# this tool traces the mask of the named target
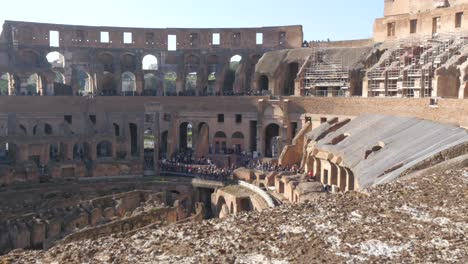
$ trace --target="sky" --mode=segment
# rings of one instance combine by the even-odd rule
[[[339,40],[368,38],[372,37],[373,21],[378,17],[383,16],[383,8],[384,0],[361,0],[357,1],[337,0],[240,0],[233,1],[219,0],[136,0],[129,1],[119,0],[80,0],[76,1],[58,0],[16,0],[8,2],[7,8],[0,11],[0,21],[8,20],[98,26],[165,28],[199,28],[246,27],[277,26],[282,25],[303,25],[304,40]]]

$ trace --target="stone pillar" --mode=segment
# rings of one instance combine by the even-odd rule
[[[145,108],[146,114],[152,115],[153,119],[153,127],[152,127],[154,138],[154,153],[153,157],[154,167],[154,173],[157,177],[160,173],[159,158],[160,140],[161,142],[160,135],[160,117],[161,105],[158,103],[150,103],[145,105]]]
[[[265,156],[264,150],[265,151],[264,141],[263,124],[263,119],[264,113],[265,103],[264,99],[259,99],[257,105],[257,152],[259,152],[263,155],[260,156],[263,157]]]
[[[363,78],[362,91],[362,97],[367,98],[369,93],[369,86],[368,88],[369,82],[368,78],[367,76]]]

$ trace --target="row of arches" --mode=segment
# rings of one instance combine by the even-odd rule
[[[50,136],[54,134],[53,126],[47,123],[43,123],[45,124],[37,124],[33,126],[31,135],[45,135]],[[28,134],[28,130],[25,125],[21,124],[18,126],[19,130],[19,134],[23,136],[27,136]]]

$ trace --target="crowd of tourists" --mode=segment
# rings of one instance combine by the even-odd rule
[[[186,164],[177,162],[173,162],[168,160],[162,160],[160,164],[162,172],[167,172],[171,173],[186,174],[195,177],[205,179],[220,180],[224,181],[230,179],[233,171],[231,168],[219,168],[214,164],[208,165],[190,164]]]
[[[300,170],[299,166],[297,165],[287,166],[283,166],[276,163],[268,162],[262,162],[261,160],[257,159],[258,160],[253,160],[248,163],[247,168],[265,172],[291,172],[299,174],[304,173],[304,171]]]

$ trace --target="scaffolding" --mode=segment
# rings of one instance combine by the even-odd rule
[[[314,52],[310,62],[305,71],[304,80],[304,87],[308,95],[321,97],[334,96],[346,96],[349,88],[350,78],[350,68],[343,62],[343,58],[332,58],[332,56],[326,56],[323,50],[317,48]]]
[[[452,59],[461,54],[460,51],[464,46],[468,44],[468,39],[466,33],[454,33],[434,36],[419,36],[411,38],[402,39],[395,43],[393,48],[387,59],[371,69],[367,72],[369,92],[369,96],[421,97],[430,97],[432,92],[432,80],[436,69],[444,65]]]

